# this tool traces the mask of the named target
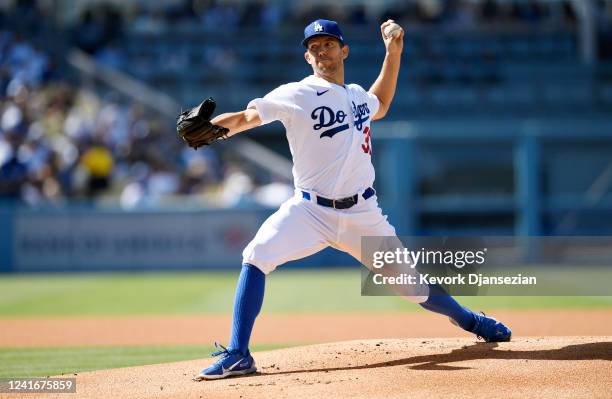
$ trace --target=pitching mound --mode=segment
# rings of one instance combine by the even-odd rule
[[[192,381],[197,371],[210,363],[210,359],[81,373],[77,377],[77,396],[91,398],[333,398],[463,398],[561,398],[568,397],[609,398],[612,373],[612,337],[555,337],[551,338],[521,338],[509,343],[493,344],[479,343],[471,339],[410,339],[351,341],[307,346],[255,353],[259,373],[254,375],[223,380],[198,382]]]

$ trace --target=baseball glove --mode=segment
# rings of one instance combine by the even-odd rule
[[[202,146],[209,145],[221,138],[226,138],[229,129],[218,125],[212,124],[210,120],[216,106],[216,101],[212,98],[208,98],[196,107],[191,108],[178,115],[177,120],[177,134],[191,147],[196,149]]]

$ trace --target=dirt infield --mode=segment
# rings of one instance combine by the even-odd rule
[[[191,381],[198,369],[210,363],[211,359],[80,373],[77,377],[77,397],[82,398],[278,398],[445,398],[583,398],[609,398],[612,372],[612,337],[578,337],[520,338],[510,343],[494,344],[477,343],[472,339],[439,339],[365,340],[323,344],[256,353],[259,371],[253,376],[206,382]]]
[[[210,382],[195,382],[191,380],[199,370],[213,361],[205,355],[198,360],[78,373],[76,398],[316,398],[404,398],[409,397],[446,398],[562,398],[566,397],[609,398],[612,375],[612,309],[593,310],[500,311],[493,314],[513,328],[513,342],[498,344],[478,343],[474,337],[452,325],[444,318],[427,312],[377,314],[285,315],[263,315],[258,319],[253,341],[258,344],[289,344],[319,342],[328,343],[255,353],[259,373],[253,376]],[[216,339],[225,340],[229,334],[230,318],[225,316],[182,316],[176,317],[72,318],[46,319],[0,319],[0,347],[189,344],[209,344]],[[45,398],[55,397],[45,393]]]
[[[229,316],[211,316],[200,316],[60,318],[56,319],[0,319],[0,347],[110,346],[117,345],[155,345],[210,344],[216,340],[223,342],[229,338],[231,321]],[[263,315],[258,318],[252,341],[256,344],[304,344],[363,339],[406,338],[417,337],[470,337],[471,335],[450,324],[446,318],[427,312],[412,312],[408,313],[364,313],[330,314]],[[527,311],[496,311],[491,314],[511,326],[515,337],[534,336],[612,336],[612,309],[595,310],[549,310]]]

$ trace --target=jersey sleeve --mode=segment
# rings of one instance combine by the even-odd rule
[[[290,85],[282,85],[267,94],[262,98],[256,98],[249,102],[246,108],[256,109],[258,112],[263,125],[278,120],[282,122],[285,126],[289,125],[295,109],[294,96],[294,92]]]
[[[376,95],[373,94],[367,91],[365,93],[367,105],[370,111],[371,118],[375,116],[378,111],[380,104],[380,102]]]

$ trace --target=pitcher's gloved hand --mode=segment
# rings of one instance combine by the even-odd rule
[[[211,123],[210,120],[217,104],[213,98],[208,98],[196,107],[191,108],[178,115],[177,120],[177,134],[191,147],[195,149],[205,145],[209,145],[221,138],[226,138],[229,131],[227,128],[217,125]]]

